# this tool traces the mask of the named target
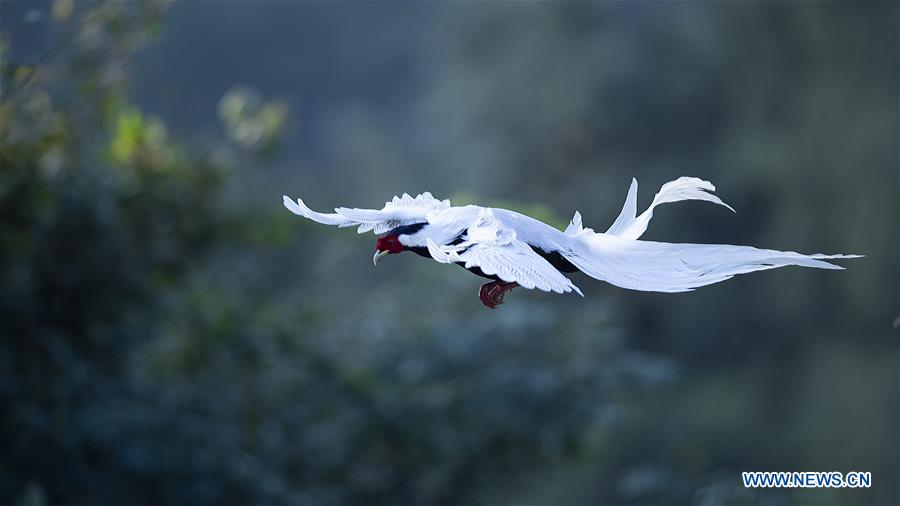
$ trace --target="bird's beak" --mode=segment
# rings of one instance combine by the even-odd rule
[[[386,250],[384,251],[380,251],[376,250],[374,255],[373,258],[373,264],[377,266],[377,264],[380,258],[390,254],[390,252]]]

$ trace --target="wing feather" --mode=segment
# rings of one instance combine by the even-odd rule
[[[399,226],[427,221],[428,212],[448,209],[452,206],[449,200],[438,200],[428,191],[413,197],[405,193],[400,197],[395,196],[391,201],[386,202],[382,209],[366,209],[339,207],[335,209],[335,213],[320,213],[312,210],[305,205],[301,199],[295,201],[284,195],[284,204],[287,209],[296,214],[325,225],[335,225],[341,227],[358,226],[358,232],[363,233],[371,231],[377,234],[381,234]]]
[[[486,275],[496,276],[505,282],[516,282],[526,289],[537,289],[547,292],[566,293],[574,291],[583,296],[582,292],[566,277],[524,242],[516,238],[516,233],[512,228],[506,227],[494,216],[490,209],[483,209],[469,226],[460,244],[440,246],[430,238],[427,239],[427,247],[432,258],[441,263],[461,263],[467,268],[477,267]]]
[[[349,219],[338,214],[321,213],[313,211],[304,204],[303,200],[298,198],[296,201],[285,195],[283,198],[284,206],[293,213],[321,224],[341,226],[354,226],[356,223]]]

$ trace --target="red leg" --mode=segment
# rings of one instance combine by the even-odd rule
[[[481,286],[479,292],[479,297],[482,303],[487,307],[493,309],[503,303],[506,292],[508,292],[519,285],[515,282],[492,281]]]

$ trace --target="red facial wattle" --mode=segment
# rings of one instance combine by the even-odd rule
[[[376,251],[394,253],[399,253],[403,251],[403,245],[401,244],[397,235],[387,235],[377,239],[376,244]]]

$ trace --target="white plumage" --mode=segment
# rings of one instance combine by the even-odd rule
[[[524,288],[565,293],[572,291],[584,295],[573,283],[531,248],[528,244],[517,238],[516,231],[511,227],[503,225],[490,208],[481,208],[474,223],[465,218],[462,223],[470,223],[465,232],[462,242],[452,245],[439,245],[430,237],[426,237],[426,244],[431,257],[440,263],[460,263],[466,268],[478,267],[484,274],[495,275],[505,282],[515,282]]]
[[[696,178],[683,177],[663,185],[646,211],[637,215],[637,181],[633,180],[621,213],[604,234],[583,227],[581,215],[577,211],[564,232],[533,218],[510,210],[475,206],[453,207],[448,200],[438,200],[427,192],[413,198],[408,194],[392,199],[381,210],[337,207],[334,214],[311,211],[302,201],[284,197],[284,204],[290,211],[319,223],[343,227],[358,226],[358,233],[370,231],[391,236],[394,231],[402,247],[444,263],[455,263],[502,284],[559,293],[581,292],[558,268],[568,271],[577,269],[594,278],[628,289],[663,292],[682,292],[728,279],[735,275],[790,265],[830,269],[843,269],[825,260],[855,258],[860,255],[803,254],[744,246],[650,242],[638,240],[647,229],[655,208],[661,204],[687,200],[705,200],[734,210],[712,193],[716,188],[710,183]]]

